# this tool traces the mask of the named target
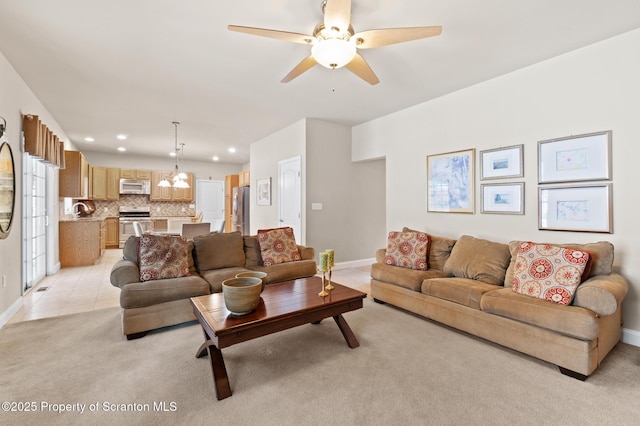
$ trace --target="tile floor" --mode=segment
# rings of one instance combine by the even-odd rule
[[[110,285],[109,276],[112,265],[122,257],[122,249],[108,249],[95,266],[64,268],[54,275],[46,277],[24,296],[24,306],[10,319],[9,323],[38,319],[119,306],[120,289]],[[333,270],[332,279],[342,284],[370,294],[370,266]],[[46,291],[37,291],[46,287]]]

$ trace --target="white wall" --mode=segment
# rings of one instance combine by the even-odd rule
[[[376,249],[385,244],[384,234],[373,231],[383,228],[385,223],[385,181],[384,160],[356,163],[350,162],[351,142],[351,129],[347,126],[315,119],[303,119],[251,145],[251,233],[255,234],[258,229],[278,227],[278,162],[297,156],[301,157],[302,169],[302,213],[303,241],[299,243],[314,247],[317,252],[329,248],[335,249],[337,263],[374,257]],[[255,181],[267,177],[272,177],[272,206],[257,206],[255,200]],[[312,203],[322,203],[322,210],[312,210]]]
[[[65,143],[65,147],[71,146],[67,136],[49,113],[8,62],[4,56],[0,53],[0,115],[6,120],[7,126],[5,137],[11,147],[14,158],[14,169],[16,176],[16,187],[15,210],[10,234],[6,239],[0,240],[0,275],[6,276],[6,287],[0,286],[0,326],[6,322],[19,308],[22,304],[22,258],[21,254],[22,218],[22,150],[21,146],[22,114],[37,114],[45,125]],[[57,199],[57,188],[52,196]]]
[[[305,160],[306,156],[306,120],[301,120],[289,126],[252,144],[250,150],[250,176],[251,181],[250,192],[250,224],[251,234],[256,234],[258,229],[274,228],[279,226],[278,203],[278,162],[295,157],[301,157],[302,188],[304,188],[306,180]],[[271,178],[271,206],[256,206],[256,179]],[[298,244],[306,244],[305,229],[306,216],[303,208],[302,215],[302,240]],[[302,204],[304,205],[305,199],[303,190]]]
[[[542,242],[590,242],[602,240],[612,241],[616,248],[615,268],[630,281],[630,290],[624,304],[625,340],[640,345],[640,247],[637,218],[640,202],[637,197],[637,172],[640,156],[640,124],[638,103],[640,89],[640,29],[587,47],[361,125],[353,129],[353,154],[357,159],[376,158],[385,153],[387,168],[387,231],[409,226],[452,238],[467,234],[502,242],[524,239]],[[612,129],[613,193],[614,234],[601,234],[539,231],[537,223],[537,142],[541,140]],[[477,151],[524,143],[525,165],[525,216],[479,214],[480,205],[477,195],[481,184],[476,180],[476,214],[426,213],[426,155],[473,148]]]
[[[118,154],[112,154],[100,152],[88,151],[82,151],[90,165],[107,167],[122,168],[128,168],[146,170],[173,171],[175,167],[175,159],[169,156],[165,159],[157,157],[141,156],[131,155],[126,153]],[[241,166],[236,164],[220,163],[209,161],[201,161],[181,160],[179,164],[180,170],[194,174],[194,183],[196,179],[209,180],[220,180],[224,181],[226,175],[237,174],[241,171]]]
[[[307,202],[305,206],[307,221],[307,242],[319,252],[329,248],[334,249],[336,262],[341,262],[375,257],[375,249],[385,246],[384,234],[377,231],[385,226],[385,175],[384,160],[356,163],[350,162],[351,142],[351,127],[315,119],[307,119],[307,157],[306,190]],[[315,203],[322,205],[322,210],[314,210],[311,205]]]

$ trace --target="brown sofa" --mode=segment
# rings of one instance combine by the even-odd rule
[[[504,244],[463,235],[458,241],[431,235],[431,248],[428,255],[429,270],[421,271],[385,264],[385,248],[376,252],[376,262],[371,269],[371,294],[375,301],[388,303],[452,327],[557,365],[562,373],[583,380],[593,373],[621,337],[622,313],[621,305],[628,291],[628,284],[625,278],[613,271],[614,246],[608,242],[562,245],[590,252],[592,257],[591,266],[587,279],[581,283],[570,306],[515,293],[511,287],[515,259],[518,252],[519,241]]]
[[[121,289],[120,302],[122,309],[122,330],[128,339],[142,337],[150,330],[196,320],[189,298],[222,291],[222,281],[234,277],[238,273],[253,270],[266,272],[267,276],[263,281],[267,284],[311,276],[317,272],[313,248],[298,245],[301,261],[282,263],[263,267],[257,236],[243,236],[238,232],[230,233],[213,233],[196,237],[188,243],[190,276],[141,282],[137,250],[139,237],[132,236],[127,240],[123,249],[123,258],[113,265],[110,276],[111,284]]]

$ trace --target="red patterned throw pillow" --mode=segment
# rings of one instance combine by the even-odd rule
[[[584,251],[574,249],[542,244],[537,244],[530,242],[521,242],[514,266],[513,291],[520,294],[547,300],[566,305],[570,304],[586,270],[590,259],[590,254]]]
[[[184,237],[171,235],[159,235],[145,234],[139,238],[139,250],[140,282],[145,281],[189,276],[188,253],[188,245],[187,241]]]
[[[430,241],[430,235],[420,232],[399,232],[393,231],[389,232],[385,260],[385,264],[419,270],[428,270],[427,258]]]
[[[258,230],[257,236],[263,262],[263,266],[268,266],[281,263],[302,260],[295,240],[293,229],[289,227],[272,229]]]

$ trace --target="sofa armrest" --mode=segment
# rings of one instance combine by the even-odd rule
[[[378,249],[376,252],[376,262],[384,264],[385,262],[386,252],[386,248],[381,248],[383,249]]]
[[[315,255],[315,251],[313,247],[309,247],[298,245],[298,249],[301,256],[301,260],[314,260]]]
[[[628,282],[622,275],[615,273],[608,275],[600,275],[592,277],[582,283],[578,288],[575,295],[573,305],[583,307],[591,310],[600,315],[610,315],[616,312],[616,311],[628,292]]]
[[[111,270],[110,281],[113,286],[121,288],[126,284],[135,283],[140,282],[140,273],[138,265],[134,262],[126,259],[121,259],[115,263]]]

